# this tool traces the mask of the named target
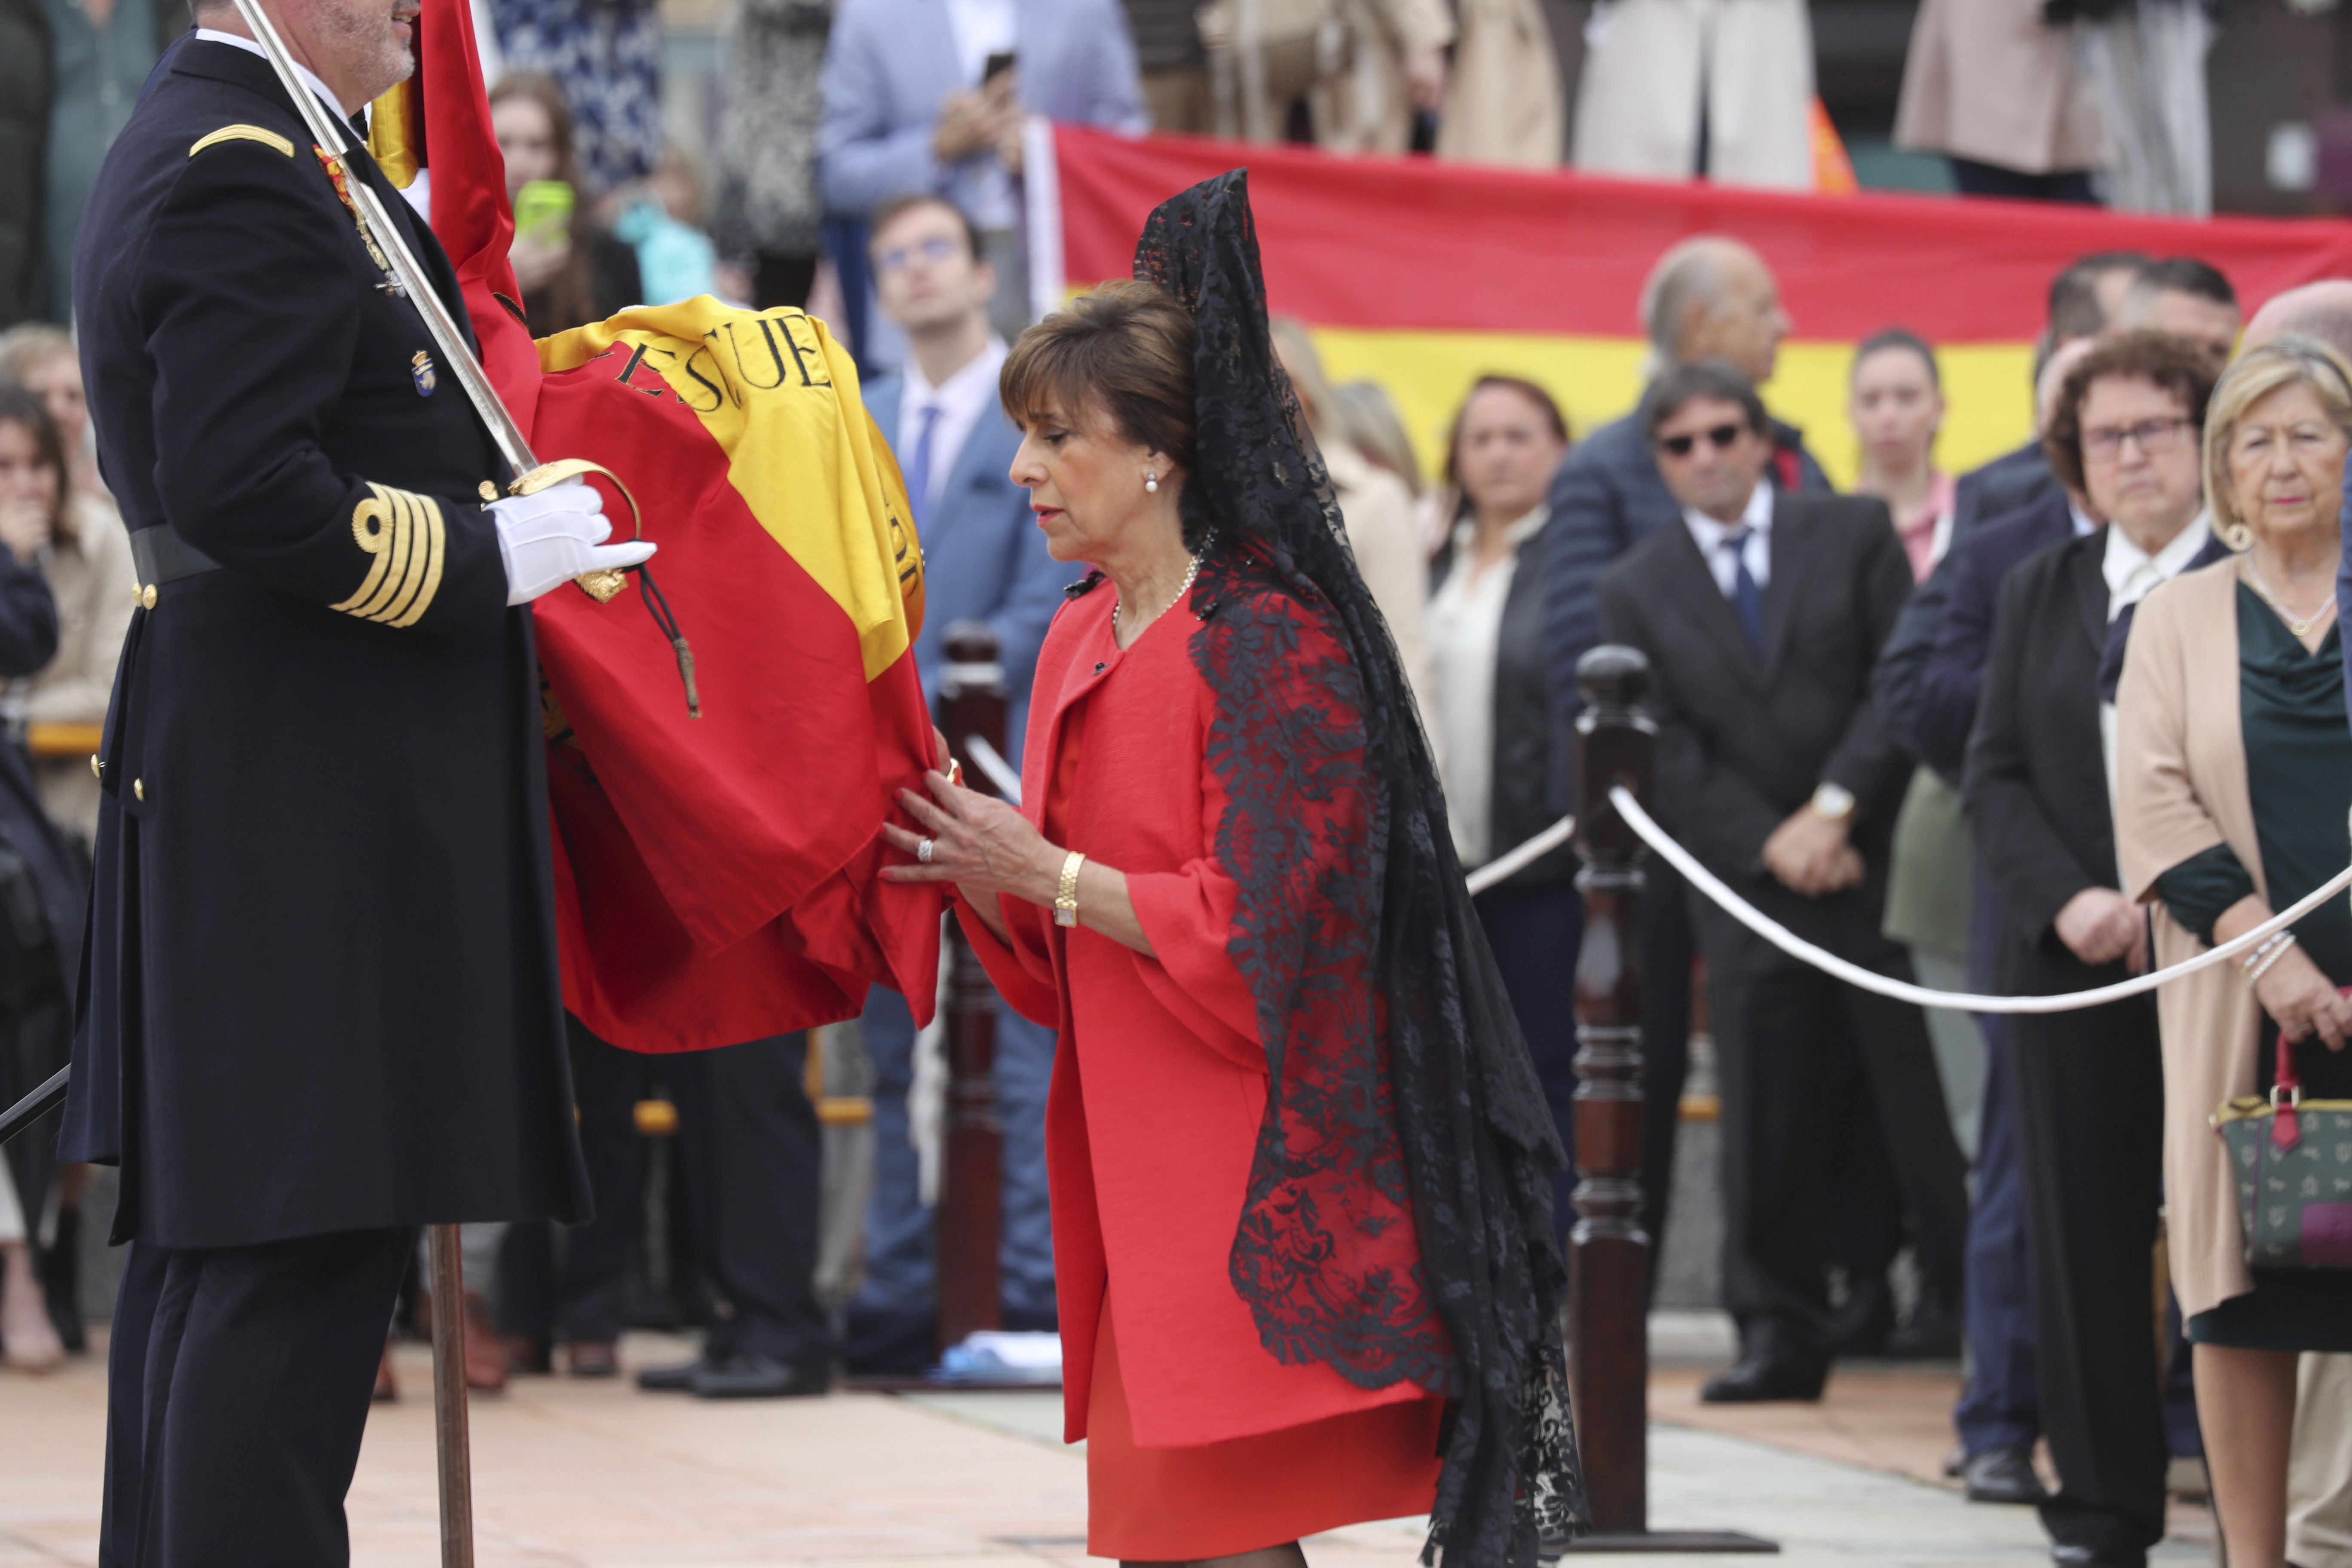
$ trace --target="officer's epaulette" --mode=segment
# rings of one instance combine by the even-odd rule
[[[188,156],[192,158],[207,148],[232,142],[247,141],[269,146],[289,158],[294,156],[295,149],[292,142],[278,132],[252,124],[234,123],[216,130],[198,139],[190,147]]]
[[[1105,580],[1105,574],[1098,570],[1090,572],[1088,575],[1066,586],[1064,591],[1067,599],[1074,600],[1090,592]]]

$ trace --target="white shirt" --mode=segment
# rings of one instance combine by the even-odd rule
[[[1739,554],[1760,592],[1769,586],[1770,572],[1769,537],[1774,508],[1774,492],[1769,481],[1759,481],[1739,521],[1727,524],[1685,507],[1683,517],[1721,592],[1729,600],[1736,591],[1738,566],[1722,547],[1734,531],[1743,528],[1748,531]]]
[[[2101,525],[2071,499],[2068,507],[2074,536],[2079,538],[2093,532]]]
[[[1476,867],[1490,858],[1494,746],[1494,694],[1500,623],[1515,573],[1518,547],[1549,521],[1549,507],[1540,506],[1505,528],[1509,552],[1481,572],[1473,562],[1475,521],[1464,520],[1453,531],[1454,565],[1426,609],[1424,623],[1430,651],[1440,767],[1457,856],[1465,867]]]
[[[998,378],[1009,349],[1002,338],[991,333],[981,353],[935,388],[926,381],[918,360],[910,353],[903,367],[904,379],[895,449],[903,471],[913,464],[928,408],[939,408],[933,431],[925,495],[921,498],[927,517],[943,494],[950,471],[981,418],[995,404]]]
[[[2179,574],[2204,546],[2210,535],[2210,513],[2202,510],[2175,538],[2152,555],[2127,539],[2121,529],[2109,526],[2101,570],[2109,590],[2107,621],[2111,625],[2126,606],[2136,605],[2147,594]],[[2101,701],[2100,721],[2105,761],[2112,806],[2116,777],[2117,721],[2115,703]]]
[[[298,76],[329,108],[339,124],[349,119],[336,96],[324,81],[306,66],[296,60],[293,64]],[[268,54],[257,42],[241,36],[210,28],[197,27],[194,35],[198,39],[229,46],[267,59]]]
[[[1014,0],[945,0],[962,81],[974,90],[980,88],[989,55],[1015,51],[1016,24]],[[973,196],[972,220],[985,232],[1014,228],[1018,216],[1011,179],[991,152]]]

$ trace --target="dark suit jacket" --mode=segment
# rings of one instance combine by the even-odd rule
[[[1959,763],[1939,765],[1921,743],[1919,732],[1919,682],[1936,648],[1936,637],[1952,591],[1952,560],[1979,525],[2035,503],[2046,495],[2063,495],[2038,441],[2026,444],[1960,476],[1952,496],[1952,536],[1941,560],[1905,606],[1871,679],[1871,695],[1894,734],[1952,782],[1958,783]]]
[[[1549,499],[1551,511],[1544,580],[1545,646],[1551,676],[1556,732],[1564,746],[1580,701],[1573,674],[1578,658],[1601,640],[1601,619],[1595,584],[1610,565],[1665,524],[1680,522],[1681,511],[1659,473],[1637,413],[1593,430],[1571,449],[1555,474]],[[1795,427],[1777,421],[1771,426],[1777,452],[1769,476],[1781,492],[1828,493],[1832,487]]]
[[[1964,803],[1977,855],[1999,898],[2003,932],[1995,974],[2002,989],[2020,994],[2083,987],[2097,973],[2074,958],[2054,935],[2053,920],[2068,900],[2087,888],[2118,886],[2114,829],[2099,724],[2096,670],[2107,630],[2108,589],[2102,572],[2107,532],[2103,529],[2044,550],[2013,569],[2000,586],[1979,713],[1966,752]]]
[[[1657,721],[1656,815],[1712,870],[1775,915],[1822,931],[1823,915],[1835,910],[1839,929],[1876,931],[1889,839],[1914,763],[1883,727],[1868,695],[1871,668],[1911,588],[1911,572],[1883,501],[1865,498],[1780,496],[1771,530],[1771,570],[1765,595],[1766,647],[1758,656],[1685,525],[1660,530],[1600,580],[1604,636],[1641,650],[1651,663],[1646,710]],[[1843,785],[1858,798],[1853,839],[1872,874],[1863,888],[1816,900],[1794,895],[1760,868],[1765,839],[1825,781]]]
[[[267,62],[229,45],[192,38],[174,47],[107,156],[80,226],[75,297],[99,459],[132,534],[167,525],[219,568],[167,581],[131,621],[106,724],[100,816],[64,1158],[122,1162],[116,1235],[168,1247],[239,1247],[320,1233],[453,1221],[587,1217],[562,1006],[538,668],[530,610],[509,607],[496,525],[478,490],[504,477],[498,453],[440,357],[412,303],[383,290],[384,273]],[[373,190],[451,312],[467,321],[456,274],[430,231],[361,151],[345,176]]]
[[[1948,589],[1933,650],[1921,672],[1911,736],[1917,755],[1950,780],[1960,776],[1990,649],[1995,606],[2001,584],[2013,568],[2032,555],[2074,536],[2073,516],[2063,491],[2053,489],[2022,510],[1986,521],[1948,553]]]

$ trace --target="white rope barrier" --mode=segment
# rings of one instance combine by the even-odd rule
[[[2098,1006],[2150,992],[2167,982],[2237,956],[2352,887],[2352,866],[2268,921],[2232,940],[2179,964],[2092,990],[2043,996],[1994,996],[1943,992],[1889,978],[1857,965],[1794,935],[1729,889],[1663,830],[1622,784],[1611,790],[1612,804],[1647,845],[1740,922],[1785,952],[1864,990],[1919,1005],[1989,1014],[2054,1014]]]
[[[1565,816],[1538,835],[1523,842],[1506,854],[1469,873],[1465,879],[1468,890],[1474,896],[1504,880],[1568,841],[1573,834],[1576,820],[1571,816]]]
[[[984,774],[1000,797],[1017,808],[1022,805],[1022,789],[1020,778],[999,752],[985,739],[976,734],[965,737],[964,749],[981,773]]]

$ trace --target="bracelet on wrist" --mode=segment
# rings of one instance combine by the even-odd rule
[[[2294,940],[2291,931],[2282,931],[2274,932],[2241,958],[2242,968],[2251,971],[2263,960]]]
[[[2260,963],[2248,971],[2248,981],[2250,986],[2257,983],[2285,953],[2295,942],[2291,933],[2281,932],[2285,939],[2275,946],[2268,948]]]
[[[1082,852],[1072,850],[1066,856],[1059,874],[1057,889],[1054,903],[1054,918],[1056,924],[1063,927],[1075,927],[1078,921],[1077,878],[1086,858]]]

